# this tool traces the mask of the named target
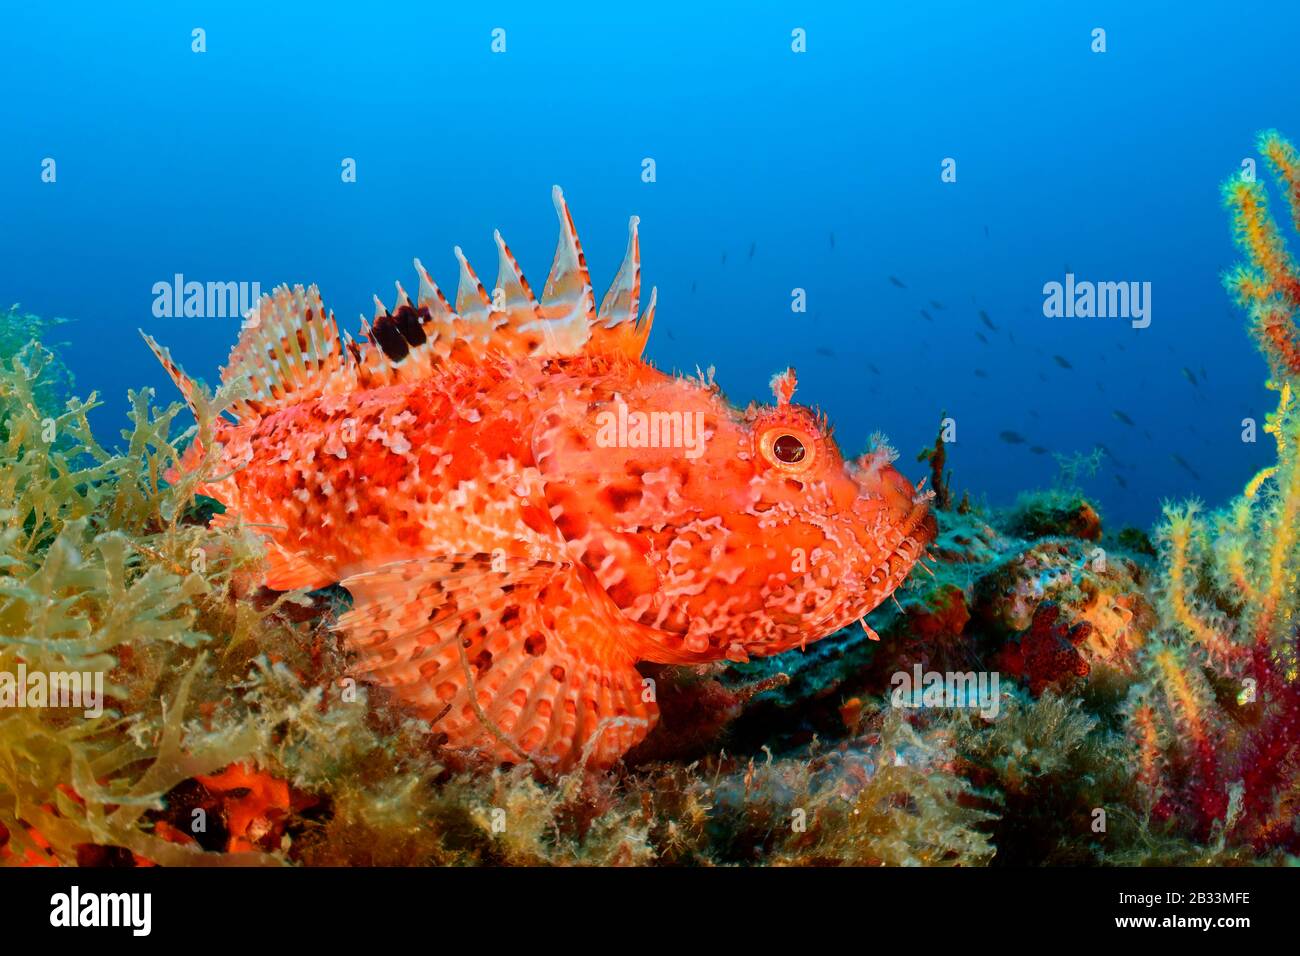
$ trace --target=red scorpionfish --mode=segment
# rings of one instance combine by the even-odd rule
[[[598,308],[568,206],[555,188],[561,239],[540,303],[498,232],[499,276],[490,295],[457,247],[461,279],[454,310],[420,264],[417,302],[399,284],[392,312],[379,303],[373,324],[362,319],[365,344],[340,335],[315,286],[276,289],[251,311],[223,374],[223,384],[244,379],[244,393],[215,428],[213,476],[197,489],[226,505],[213,524],[244,523],[266,537],[266,587],[279,590],[343,585],[355,603],[337,622],[364,678],[386,686],[450,746],[555,768],[608,767],[645,736],[658,719],[653,684],[636,670],[639,661],[686,665],[779,654],[859,621],[898,588],[935,535],[927,499],[894,469],[885,446],[844,461],[821,415],[793,403],[793,369],[773,378],[776,405],[737,410],[711,380],[664,375],[642,358],[655,311],[655,291],[639,319],[640,275],[637,217],[631,219],[626,257]],[[192,406],[195,386],[156,343],[145,337]],[[197,469],[203,451],[192,445],[179,467]]]

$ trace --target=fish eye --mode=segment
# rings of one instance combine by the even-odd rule
[[[788,464],[796,464],[802,461],[807,453],[805,447],[800,439],[793,435],[787,433],[776,438],[772,445],[772,454],[778,461]]]
[[[801,423],[786,419],[766,423],[766,427],[760,425],[755,434],[755,447],[760,456],[770,465],[788,474],[796,475],[805,473],[817,467],[820,456],[820,436],[804,428]]]

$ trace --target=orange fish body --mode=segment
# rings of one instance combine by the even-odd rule
[[[251,314],[222,379],[247,381],[249,392],[217,428],[221,477],[199,487],[228,508],[216,521],[246,523],[266,536],[268,587],[281,590],[343,584],[355,603],[337,624],[358,654],[358,672],[388,687],[450,746],[567,769],[608,766],[647,734],[657,717],[652,683],[636,670],[637,661],[687,664],[774,654],[814,641],[866,615],[903,581],[934,534],[926,499],[892,468],[884,447],[846,464],[820,416],[792,403],[794,372],[775,377],[776,406],[735,410],[710,379],[667,376],[641,359],[656,299],[638,320],[640,289],[637,219],[632,220],[627,257],[598,310],[567,206],[555,190],[562,236],[540,304],[498,234],[501,273],[490,297],[464,259],[454,312],[418,262],[420,293],[414,304],[400,287],[393,312],[380,307],[363,346],[341,337],[314,288],[278,289]],[[159,347],[148,341],[188,398],[194,386]]]

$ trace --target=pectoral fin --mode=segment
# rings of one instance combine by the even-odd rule
[[[433,732],[447,734],[447,746],[477,750],[507,763],[528,760],[563,771],[580,764],[597,769],[609,766],[646,735],[657,719],[657,707],[643,696],[643,681],[629,647],[638,646],[640,625],[625,618],[585,568],[578,564],[478,554],[400,561],[343,580],[356,604],[337,624],[361,656],[358,671],[393,689],[401,701],[432,722]]]

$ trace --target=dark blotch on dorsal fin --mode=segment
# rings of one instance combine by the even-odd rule
[[[432,320],[427,308],[417,309],[410,305],[403,305],[391,315],[398,330],[410,346],[415,347],[422,345],[428,340],[423,327],[424,322]]]
[[[392,315],[386,314],[376,318],[371,330],[371,338],[383,351],[391,361],[398,362],[405,358],[409,352],[410,348],[407,340],[399,329],[396,321]]]

